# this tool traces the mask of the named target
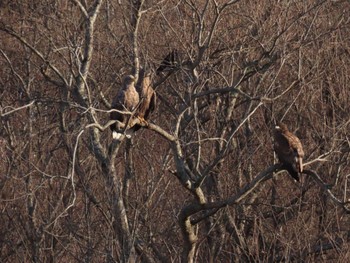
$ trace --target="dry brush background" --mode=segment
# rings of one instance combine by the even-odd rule
[[[350,196],[350,110],[350,5],[349,1],[191,0],[154,1],[150,0],[47,0],[15,1],[3,0],[0,4],[0,107],[1,113],[0,140],[0,262],[347,262],[350,258],[349,200]],[[110,104],[124,77],[140,65],[153,72],[153,84],[158,94],[157,110],[152,114],[150,125],[138,131],[131,141],[112,142],[110,130],[98,128],[108,122]],[[271,135],[275,122],[282,119],[304,144],[307,173],[298,184],[275,164]],[[156,75],[156,70],[166,55],[176,49],[180,55],[172,67]]]

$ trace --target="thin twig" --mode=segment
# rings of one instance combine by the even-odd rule
[[[10,108],[10,106],[5,107],[1,109],[0,110],[0,116],[3,117],[4,117],[11,114],[15,112],[31,106],[35,103],[35,100],[34,100],[28,104],[25,105],[14,109],[6,112],[4,114],[3,112],[6,108]]]

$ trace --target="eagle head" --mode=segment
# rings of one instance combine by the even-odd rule
[[[283,123],[278,123],[275,127],[276,131],[283,132],[289,131],[288,130],[287,126]]]
[[[135,77],[132,75],[126,75],[124,78],[123,83],[124,81],[124,85],[129,85],[134,83],[135,81]]]

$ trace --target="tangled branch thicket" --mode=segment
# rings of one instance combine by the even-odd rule
[[[349,258],[350,163],[349,116],[350,94],[350,1],[251,1],[243,0],[157,1],[65,0],[23,1],[15,0],[0,2],[0,192],[0,262],[324,262],[347,262]],[[109,128],[110,103],[117,92],[125,75],[132,74],[137,77],[141,67],[153,73],[153,84],[158,96],[157,108],[147,123],[129,140],[113,141]],[[272,130],[276,122],[281,120],[301,139],[305,152],[305,170],[298,184],[275,161],[272,144]]]

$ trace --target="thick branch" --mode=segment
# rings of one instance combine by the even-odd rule
[[[136,83],[139,77],[139,72],[140,66],[139,55],[138,36],[139,26],[142,14],[142,9],[144,2],[144,0],[138,0],[136,1],[132,1],[132,13],[131,24],[133,28],[132,40],[133,46],[133,54],[134,72],[134,76],[136,81]]]
[[[79,69],[80,75],[77,80],[77,86],[80,96],[84,98],[85,96],[84,84],[86,83],[86,77],[87,77],[91,62],[92,58],[93,51],[94,31],[94,27],[97,16],[97,15],[102,4],[103,0],[97,0],[93,5],[91,9],[88,13],[87,22],[86,20],[85,42],[84,51],[82,63]],[[85,10],[80,4],[81,10]],[[86,15],[86,12],[83,12],[84,15]]]

